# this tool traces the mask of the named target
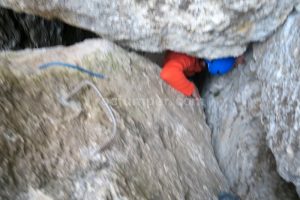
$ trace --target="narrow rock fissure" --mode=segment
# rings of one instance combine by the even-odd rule
[[[0,50],[18,50],[28,48],[37,48],[54,46],[59,45],[63,45],[68,46],[81,41],[85,39],[91,38],[95,38],[99,37],[95,33],[72,26],[64,23],[58,20],[48,20],[41,17],[36,16],[22,13],[17,13],[9,9],[3,8],[0,7]]]

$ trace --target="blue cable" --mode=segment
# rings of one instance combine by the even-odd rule
[[[80,66],[66,63],[62,62],[48,62],[50,63],[46,63],[39,66],[39,69],[46,69],[50,67],[57,66],[57,65],[69,68],[74,69],[87,74],[93,77],[102,78],[100,79],[105,79],[106,77],[106,76],[100,73],[97,73],[86,69]]]

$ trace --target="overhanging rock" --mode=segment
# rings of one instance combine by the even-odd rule
[[[87,1],[69,0],[58,0],[54,1],[46,0],[1,0],[0,6],[11,8],[15,10],[39,15],[48,18],[58,18],[70,24],[86,29],[90,30],[104,37],[137,50],[156,52],[169,49],[195,55],[202,57],[213,58],[231,55],[238,55],[244,52],[249,42],[256,41],[261,41],[274,32],[284,21],[299,0],[248,0],[244,1],[236,0],[206,0],[202,1],[194,0],[183,0],[169,1],[151,0],[145,1],[135,0],[129,1],[107,0],[91,0]]]

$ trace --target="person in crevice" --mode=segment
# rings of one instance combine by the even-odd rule
[[[210,60],[197,58],[186,54],[172,51],[167,51],[165,57],[165,61],[161,72],[160,77],[172,87],[186,96],[195,98],[196,99],[200,99],[199,89],[201,89],[203,85],[205,71],[207,70],[210,74],[215,75],[222,75],[228,72],[234,67],[245,62],[243,55],[236,57],[229,57]],[[200,76],[200,80],[195,80]]]

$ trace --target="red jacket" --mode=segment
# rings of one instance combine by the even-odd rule
[[[161,78],[165,81],[175,89],[187,96],[191,96],[195,89],[195,88],[194,84],[187,79],[186,76],[191,76],[202,71],[204,68],[204,64],[202,64],[201,60],[191,56],[181,53],[174,52],[170,51],[169,50],[166,54],[165,61],[163,68],[160,74]]]

